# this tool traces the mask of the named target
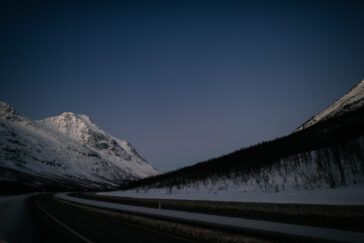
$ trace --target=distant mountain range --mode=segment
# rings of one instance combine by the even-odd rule
[[[145,177],[159,174],[159,172],[144,160],[128,142],[115,138],[101,129],[91,122],[88,116],[66,112],[58,116],[52,117],[37,121],[33,121],[19,114],[8,104],[0,101],[0,183],[4,185],[19,187],[25,186],[30,188],[67,189],[108,189],[118,187],[126,181],[140,179]]]
[[[244,200],[244,193],[253,192],[263,192],[300,191],[364,186],[364,79],[348,93],[326,109],[300,126],[292,134],[270,141],[266,141],[231,153],[223,156],[205,161],[167,173],[132,182],[123,188],[131,190],[130,192],[147,193],[158,195],[164,194],[185,195],[192,198],[210,198],[218,194],[228,194]],[[203,194],[212,195],[204,197]]]
[[[118,188],[169,193],[176,192],[182,195],[186,193],[212,193],[231,192],[235,195],[244,192],[272,192],[306,190],[315,190],[319,188],[332,188],[356,185],[364,185],[364,105],[364,80],[348,93],[326,109],[297,128],[293,133],[283,137],[238,150],[229,154],[170,172],[161,174],[144,160],[129,143],[109,135],[90,121],[89,117],[68,112],[38,121],[32,121],[19,114],[8,104],[0,101],[0,185],[2,190],[82,190],[88,189],[97,190],[105,190]]]

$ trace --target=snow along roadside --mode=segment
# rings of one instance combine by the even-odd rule
[[[141,215],[151,216],[159,218],[185,222],[191,222],[196,224],[211,225],[217,226],[223,228],[233,228],[245,231],[266,232],[288,235],[299,237],[305,237],[332,241],[359,242],[364,238],[364,233],[316,227],[279,223],[267,221],[230,217],[204,214],[172,210],[157,209],[144,207],[126,205],[114,203],[97,201],[72,197],[65,193],[63,193],[54,195],[55,198],[81,204],[120,211],[123,212],[129,212]]]
[[[136,191],[136,189],[121,191],[100,192],[96,195],[115,196],[122,197],[162,199],[191,200],[222,201],[247,202],[280,203],[318,204],[327,205],[364,205],[364,184],[354,185],[332,189],[319,189],[310,191],[288,190],[277,193],[273,192],[252,191],[259,185],[255,184],[248,186],[236,186],[231,180],[227,180],[220,184],[203,186],[203,184],[197,184],[199,189],[197,190],[193,187],[180,189],[174,188],[172,193],[168,193],[168,188],[143,190]],[[224,190],[219,190],[219,186],[228,188]]]

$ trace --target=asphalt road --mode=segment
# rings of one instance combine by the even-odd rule
[[[245,234],[253,234],[281,240],[281,239],[285,239],[289,241],[321,241],[344,242],[363,242],[364,236],[363,232],[348,231],[344,230],[321,227],[300,225],[292,223],[283,223],[271,221],[258,220],[235,217],[224,216],[207,214],[175,210],[165,209],[161,210],[156,208],[152,208],[120,204],[79,198],[71,196],[65,193],[57,194],[54,197],[64,200],[96,207],[106,208],[123,212],[136,213],[153,217],[182,222],[188,222],[195,225],[204,226],[210,228],[216,228],[228,230],[235,230]]]
[[[155,231],[125,222],[120,219],[105,216],[81,209],[73,207],[54,199],[51,194],[35,195],[23,195],[7,198],[4,200],[0,201],[0,242],[5,241],[11,243],[34,242],[34,243],[43,242],[116,242],[171,242],[175,243],[192,241],[173,235],[164,233],[159,231]],[[333,241],[363,242],[357,237],[352,239],[349,237],[343,240],[338,237]],[[296,236],[287,241],[305,240],[300,237]],[[272,234],[271,236],[277,240]],[[269,237],[269,235],[264,236]]]
[[[35,243],[39,242],[39,239],[37,231],[36,225],[32,216],[30,208],[29,200],[32,195],[28,194],[22,195],[17,195],[5,197],[0,197],[0,242],[19,243]]]
[[[119,221],[71,207],[55,200],[49,195],[42,196],[34,197],[31,203],[34,216],[38,226],[39,240],[41,242],[127,242],[172,242],[176,243],[181,242],[192,242],[176,236],[166,234],[159,232],[150,230]]]

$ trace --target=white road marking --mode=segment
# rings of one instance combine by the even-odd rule
[[[39,200],[37,200],[37,204],[42,211],[55,221],[71,232],[77,236],[85,242],[90,243],[92,243],[92,241],[88,239],[84,236],[72,229],[68,226],[63,223],[55,217],[40,205]]]

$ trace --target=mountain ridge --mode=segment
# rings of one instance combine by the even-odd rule
[[[34,182],[26,182],[33,185],[37,184],[36,176],[44,177],[50,182],[78,184],[82,181],[87,181],[86,187],[95,188],[113,188],[126,181],[143,178],[160,173],[156,169],[147,163],[127,141],[116,138],[107,133],[91,122],[88,116],[69,112],[65,112],[58,116],[51,117],[36,121],[31,120],[17,113],[15,109],[5,102],[0,102],[0,152],[1,167],[6,168],[34,176]],[[1,181],[12,180],[8,173],[3,172],[8,176],[1,176],[0,170]]]
[[[364,105],[364,78],[360,83],[356,85],[347,93],[324,110],[321,112],[315,115],[308,120],[293,131],[296,132],[302,130],[311,126],[317,123],[328,119],[332,117],[338,116],[357,109]]]

